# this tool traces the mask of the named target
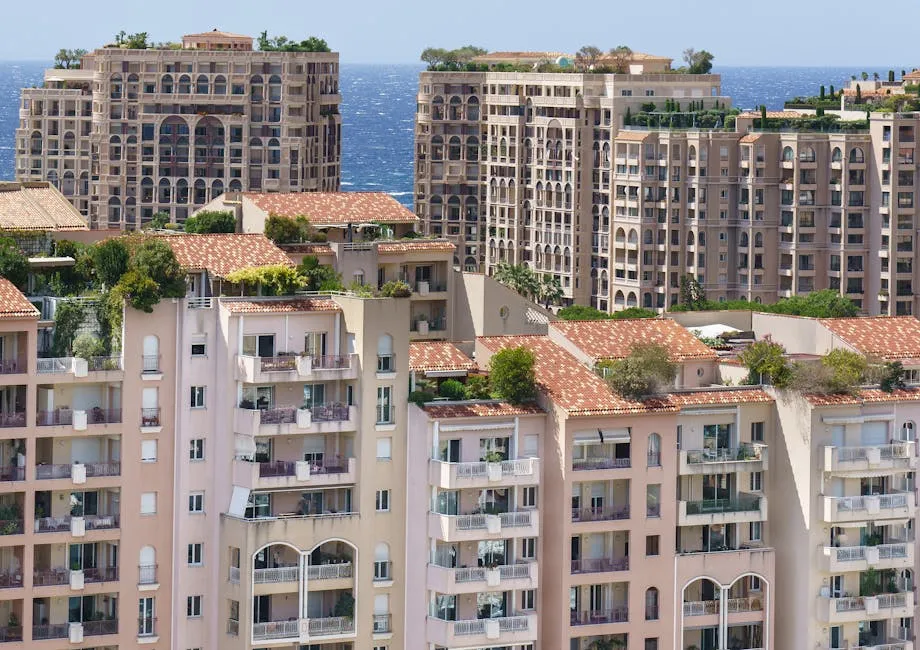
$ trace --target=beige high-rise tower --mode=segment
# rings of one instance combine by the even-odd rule
[[[336,191],[340,182],[340,130],[337,52],[253,51],[252,38],[216,31],[183,36],[181,49],[164,48],[130,49],[113,46],[101,47],[85,57],[79,70],[47,70],[44,88],[23,89],[16,140],[16,177],[24,181],[47,180],[59,188],[96,228],[137,228],[161,210],[178,222],[224,191]]]

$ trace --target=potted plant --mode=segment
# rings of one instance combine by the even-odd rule
[[[429,323],[427,317],[421,315],[416,322],[416,329],[419,335],[423,335],[428,334],[429,330]]]
[[[354,614],[354,610],[355,600],[353,596],[350,592],[343,592],[339,597],[333,609],[333,615],[337,617],[343,617],[352,618]]]
[[[242,399],[239,404],[239,408],[246,410],[255,410],[255,404],[253,400],[249,399]]]

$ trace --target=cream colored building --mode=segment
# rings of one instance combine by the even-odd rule
[[[116,47],[99,48],[85,57],[79,70],[48,70],[43,88],[23,90],[16,139],[16,178],[25,181],[46,180],[60,188],[95,228],[138,228],[160,210],[169,213],[172,220],[180,223],[195,210],[226,191],[335,191],[340,183],[341,120],[337,53],[252,51],[252,38],[219,32],[184,36],[182,49],[129,50]]]

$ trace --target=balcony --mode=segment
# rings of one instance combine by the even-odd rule
[[[258,463],[242,460],[233,460],[233,473],[234,485],[255,489],[277,489],[303,487],[304,488],[351,484],[356,483],[356,471],[357,463],[355,458],[340,459],[336,461],[331,458],[321,463],[308,461],[275,461]]]
[[[623,506],[587,507],[589,508],[572,509],[572,522],[586,522],[613,521],[629,519],[630,515],[630,509],[628,505]]]
[[[517,564],[503,565],[492,567],[470,567],[450,568],[429,564],[427,570],[427,589],[446,594],[476,593],[486,591],[506,591],[524,589],[536,589],[538,585],[538,566],[536,562],[526,562]]]
[[[631,466],[631,459],[627,457],[625,458],[619,458],[600,456],[595,457],[573,458],[572,463],[572,467],[573,471],[607,470],[613,469],[629,469]]]
[[[538,636],[538,622],[536,614],[529,614],[495,618],[449,621],[433,617],[427,618],[427,641],[441,647],[483,647],[506,646],[536,641]]]
[[[236,379],[246,383],[265,384],[281,382],[294,382],[306,379],[313,381],[329,381],[357,379],[357,355],[335,355],[317,356],[297,355],[266,357],[239,355],[237,359]]]
[[[357,407],[338,404],[326,404],[308,408],[288,407],[279,407],[264,409],[235,408],[234,432],[251,436],[258,436],[327,433],[353,431],[357,428],[358,414]]]
[[[767,520],[767,498],[746,494],[740,494],[736,497],[688,501],[679,501],[678,526],[696,526],[763,521]]]
[[[580,626],[603,625],[617,623],[627,623],[629,619],[628,607],[623,606],[610,609],[602,610],[594,610],[570,611],[570,626]]]
[[[86,431],[89,425],[100,425],[117,424],[122,422],[122,413],[120,409],[106,409],[95,407],[90,410],[74,410],[62,408],[51,410],[41,410],[37,412],[36,424],[40,427],[60,427],[64,430],[59,433],[67,433],[73,431]]]
[[[540,470],[540,461],[536,457],[516,460],[506,460],[499,462],[478,462],[452,463],[435,460],[429,460],[429,483],[443,489],[488,488],[494,486],[508,487],[522,485],[534,485],[539,482]]]
[[[768,467],[768,455],[766,445],[746,443],[736,448],[726,448],[695,450],[680,450],[679,455],[679,475],[718,474],[744,472],[765,471]]]
[[[538,536],[539,532],[538,512],[534,510],[525,510],[492,514],[447,515],[433,512],[429,512],[428,525],[429,537],[449,542],[462,541],[476,541],[484,539],[495,539]]]
[[[590,574],[612,572],[625,571],[629,570],[629,557],[621,557],[619,558],[585,558],[571,561],[571,574]]]
[[[0,428],[5,428],[26,427],[26,415],[25,411],[20,412],[10,411],[0,412]]]
[[[111,462],[99,462],[64,464],[40,464],[35,467],[35,476],[36,480],[59,479],[71,479],[72,483],[76,485],[85,484],[89,478],[110,477],[120,476],[121,464],[117,461]]]
[[[910,441],[885,445],[845,447],[824,446],[824,472],[845,474],[854,473],[858,476],[870,476],[902,471],[909,471],[917,469],[917,460],[914,442]]]
[[[313,639],[324,637],[345,637],[354,635],[354,621],[352,617],[329,617],[323,618],[298,619],[281,621],[273,621],[253,623],[252,628],[252,637],[254,641],[290,641],[306,643]]]
[[[911,518],[916,515],[915,496],[913,492],[901,492],[884,495],[852,496],[838,497],[824,496],[824,522],[831,523],[856,522],[867,520],[873,520]]]
[[[894,619],[913,616],[914,606],[914,595],[912,591],[902,593],[882,594],[875,596],[852,596],[834,597],[818,596],[817,616],[819,620],[826,623],[837,624],[853,623],[869,620],[875,620]]]
[[[69,515],[54,517],[43,517],[35,519],[35,533],[57,533],[66,532],[75,537],[82,537],[88,531],[119,529],[120,525],[120,519],[119,514],[100,515],[74,516]]]
[[[819,548],[819,561],[823,572],[837,574],[850,571],[865,571],[871,568],[879,570],[886,569],[912,568],[914,564],[914,543],[898,542],[871,546],[827,547]]]

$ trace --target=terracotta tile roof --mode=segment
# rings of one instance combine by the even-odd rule
[[[444,252],[453,252],[456,248],[455,244],[446,240],[405,240],[407,241],[381,242],[377,246],[378,254],[396,254],[415,251]]]
[[[522,415],[535,415],[546,413],[538,405],[533,403],[518,405],[514,405],[503,402],[476,402],[452,404],[441,404],[434,402],[425,405],[423,409],[430,418],[435,419],[478,417],[502,417]]]
[[[237,270],[262,266],[278,265],[293,266],[291,259],[263,234],[251,234],[161,235],[162,239],[171,247],[181,267],[187,271],[196,271],[207,270],[211,275],[222,278]]]
[[[537,51],[498,51],[480,55],[474,56],[471,61],[478,62],[485,62],[495,60],[504,60],[535,59],[540,60],[545,59],[552,60],[561,57],[574,58],[574,55],[561,52]]]
[[[214,30],[207,32],[188,34],[183,35],[183,38],[200,37],[220,37],[233,38],[248,39],[252,40],[252,36],[243,35],[221,31],[214,29]]]
[[[668,402],[683,407],[688,407],[702,405],[725,405],[745,403],[773,403],[774,398],[761,389],[750,389],[709,390],[674,393],[668,396]]]
[[[652,134],[648,131],[639,131],[625,130],[626,129],[618,131],[614,141],[643,141]]]
[[[0,277],[0,319],[9,319],[38,318],[39,314],[38,310],[33,306],[23,293],[11,282],[5,278]]]
[[[797,118],[804,117],[804,114],[793,111],[767,111],[766,115],[768,119]],[[740,112],[736,117],[741,118],[761,118],[762,116],[759,111]]]
[[[297,243],[293,244],[281,244],[280,247],[283,251],[290,253],[320,255],[332,255],[333,251],[331,245],[324,243]]]
[[[672,361],[684,361],[692,359],[717,359],[717,353],[704,344],[689,331],[671,319],[651,318],[596,321],[553,321],[548,325],[558,331],[586,354],[596,360],[619,359],[628,356],[633,346],[638,343],[655,343],[666,347]]]
[[[764,135],[761,133],[752,133],[744,136],[740,139],[740,143],[750,143],[754,142]]]
[[[909,359],[920,357],[920,320],[912,316],[890,317],[889,316],[819,319],[820,323],[827,329],[866,356],[877,357],[888,360]]]
[[[915,401],[920,400],[920,389],[908,388],[887,393],[878,389],[863,389],[857,395],[841,394],[830,394],[826,395],[808,394],[804,395],[805,399],[814,406],[832,406],[855,405],[882,402]]]
[[[221,305],[228,311],[232,313],[250,314],[261,313],[280,313],[313,312],[321,311],[326,312],[340,311],[339,305],[329,298],[294,298],[296,299],[275,300],[271,299],[265,300],[222,300]]]
[[[244,197],[252,201],[262,210],[270,214],[288,217],[306,216],[312,225],[319,226],[356,224],[375,221],[385,223],[416,223],[417,216],[389,195],[382,192],[327,192],[319,193],[296,192],[294,193],[243,193]]]
[[[88,230],[87,223],[76,209],[58,190],[46,183],[0,183],[0,230],[80,231]]]
[[[450,342],[410,342],[409,347],[409,365],[411,370],[424,372],[429,371],[461,370],[468,371],[475,368],[476,364],[458,348]]]

